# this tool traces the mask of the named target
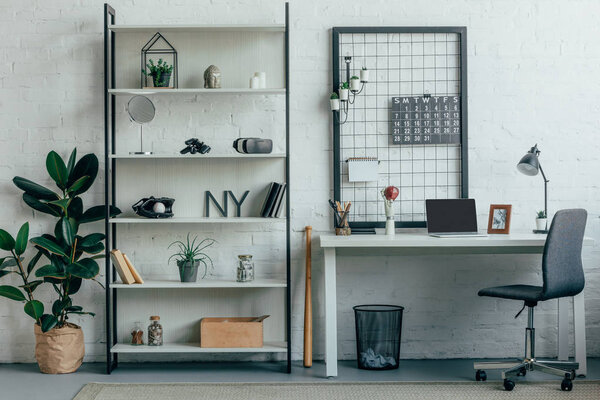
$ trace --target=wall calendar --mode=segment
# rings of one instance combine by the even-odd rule
[[[429,144],[461,144],[461,126],[460,96],[437,96],[423,95],[425,96],[392,97],[391,120],[391,144],[402,145]]]

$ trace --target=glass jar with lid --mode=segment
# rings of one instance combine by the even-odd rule
[[[148,346],[159,346],[163,345],[163,330],[162,326],[159,321],[160,321],[160,316],[151,316],[150,319],[151,323],[148,328]]]
[[[143,345],[143,336],[144,332],[143,331],[142,322],[137,321],[131,333],[132,338],[131,343],[131,344],[136,346],[139,345]]]
[[[254,280],[254,263],[252,259],[252,255],[238,255],[237,280],[237,282],[248,282]]]

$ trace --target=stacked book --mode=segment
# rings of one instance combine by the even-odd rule
[[[267,194],[260,213],[261,217],[279,218],[284,208],[283,203],[284,198],[287,185],[286,183],[282,183],[272,182],[269,187]]]
[[[143,280],[138,272],[135,268],[130,260],[127,255],[123,253],[117,249],[113,249],[110,254],[111,259],[119,276],[124,284],[132,284],[136,283],[143,284]]]

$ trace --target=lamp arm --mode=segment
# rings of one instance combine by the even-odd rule
[[[548,228],[548,220],[547,199],[547,185],[549,181],[546,177],[540,162],[539,167],[539,169],[541,173],[544,180],[544,210],[546,218],[546,227],[545,229],[547,232]]]

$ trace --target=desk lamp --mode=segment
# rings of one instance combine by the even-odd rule
[[[539,161],[539,156],[540,152],[538,149],[536,144],[521,159],[517,165],[518,170],[525,175],[532,176],[537,175],[540,171],[544,181],[544,211],[546,218],[548,218],[547,205],[547,184],[549,181],[546,177]],[[533,230],[534,233],[548,233],[547,219],[545,229],[541,230]]]

